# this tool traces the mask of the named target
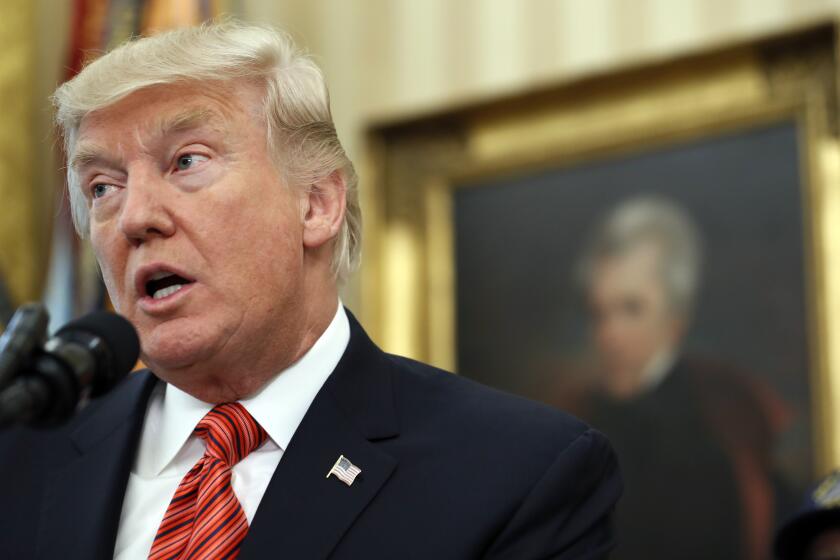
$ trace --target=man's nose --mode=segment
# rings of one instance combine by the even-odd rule
[[[613,351],[617,348],[621,348],[624,337],[622,330],[614,319],[602,319],[596,327],[596,336],[598,343],[601,348]]]
[[[173,194],[166,191],[168,186],[163,178],[148,172],[137,172],[128,178],[119,223],[120,229],[129,240],[136,244],[140,244],[154,237],[169,237],[174,233],[175,229],[173,220],[169,210],[168,197]]]

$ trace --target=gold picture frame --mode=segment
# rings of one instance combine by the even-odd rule
[[[389,351],[404,354],[453,371],[456,364],[455,280],[451,190],[465,182],[551,167],[567,166],[601,157],[637,153],[682,141],[793,118],[800,134],[802,183],[806,188],[806,270],[815,456],[812,460],[818,475],[840,464],[840,334],[840,123],[838,119],[838,27],[832,20],[780,35],[677,59],[590,77],[501,99],[483,101],[438,113],[371,126],[368,138],[370,149],[365,175],[372,179],[361,200],[365,210],[365,259],[361,271],[362,317],[374,337]]]

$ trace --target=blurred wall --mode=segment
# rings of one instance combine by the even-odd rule
[[[58,0],[4,0],[0,10],[0,39],[4,47],[0,54],[0,104],[3,108],[3,118],[0,122],[0,237],[0,267],[13,304],[40,298],[45,281],[53,219],[61,183],[51,126],[52,112],[48,97],[60,81],[65,52],[70,3]]]
[[[31,90],[34,79],[34,45],[30,39],[34,24],[34,11],[27,0],[7,0],[0,18],[0,40],[4,48],[0,52],[0,99],[4,112],[0,127],[0,197],[3,213],[0,223],[0,239],[18,241],[14,243],[5,242],[0,247],[0,270],[5,276],[1,279],[14,299],[35,297],[38,292],[32,285],[37,261],[44,250],[44,236],[39,226],[43,216],[31,192],[34,178],[33,159],[36,132],[32,125],[33,109]]]
[[[551,84],[629,65],[655,61],[800,26],[840,15],[840,0],[283,0],[240,0],[237,14],[249,21],[270,23],[285,28],[318,59],[330,83],[334,114],[341,138],[359,168],[362,188],[365,181],[363,131],[373,123],[422,113]],[[344,292],[344,300],[365,315],[357,284],[351,283]]]
[[[234,0],[229,4],[233,14],[249,21],[270,23],[285,28],[320,61],[331,86],[334,113],[341,138],[360,169],[362,189],[365,180],[363,132],[374,123],[406,117],[569,80],[577,77],[671,57],[804,25],[808,22],[840,15],[840,0]],[[0,60],[0,98],[4,100],[6,119],[0,130],[0,195],[4,219],[0,227],[30,242],[17,246],[4,244],[0,253],[4,270],[40,270],[46,263],[52,219],[56,212],[56,190],[62,183],[51,135],[49,96],[64,74],[72,2],[61,0],[7,0],[0,9],[0,34],[6,47]],[[44,281],[29,273],[10,282],[17,300],[37,297]],[[365,315],[357,283],[351,281],[343,293],[346,302]]]

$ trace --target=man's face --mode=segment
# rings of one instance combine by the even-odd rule
[[[593,337],[604,374],[604,389],[614,397],[621,399],[630,398],[643,389],[643,374],[646,367],[661,350],[673,348],[682,334],[682,323],[670,311],[660,271],[660,250],[656,243],[640,243],[621,254],[600,258],[595,264],[588,294],[593,323]]]
[[[73,157],[82,188],[90,204],[90,240],[115,308],[135,325],[141,337],[144,360],[160,375],[188,392],[194,383],[207,383],[214,377],[230,379],[230,370],[250,364],[258,368],[267,338],[294,352],[299,341],[293,327],[302,312],[300,301],[304,272],[303,263],[301,194],[283,184],[266,148],[266,127],[260,115],[260,94],[251,86],[240,84],[214,90],[196,85],[158,86],[134,93],[115,104],[84,117]]]

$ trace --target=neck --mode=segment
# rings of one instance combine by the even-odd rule
[[[299,360],[315,343],[327,328],[335,315],[338,303],[337,288],[319,294],[316,299],[301,298],[302,302],[312,302],[308,305],[301,303],[292,308],[286,308],[288,315],[274,320],[266,331],[252,336],[241,344],[231,343],[222,348],[212,359],[182,368],[178,371],[161,370],[149,364],[159,377],[198,399],[210,403],[234,402],[252,396],[257,393],[277,375]],[[237,344],[237,350],[227,347]]]

